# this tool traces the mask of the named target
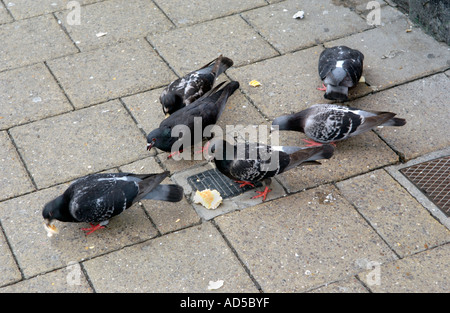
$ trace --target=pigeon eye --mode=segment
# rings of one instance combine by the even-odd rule
[[[155,142],[156,140],[156,138],[152,138],[152,141]]]

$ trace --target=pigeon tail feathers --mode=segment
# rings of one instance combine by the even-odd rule
[[[157,186],[143,197],[142,199],[146,199],[157,200],[172,202],[178,202],[182,200],[183,196],[183,189],[181,186],[173,184],[169,184],[171,185],[159,185]]]
[[[305,162],[310,162],[322,159],[328,159],[332,157],[335,149],[333,145],[325,144],[321,146],[312,147],[299,150],[289,155],[290,156],[290,160],[289,164],[284,171],[286,171],[299,165]]]
[[[402,118],[393,118],[380,125],[381,126],[404,126],[406,124],[406,120]]]
[[[149,174],[149,176],[138,183],[139,189],[139,191],[137,195],[133,201],[133,203],[138,202],[163,181],[170,173],[169,171],[165,171],[165,172],[158,174]]]

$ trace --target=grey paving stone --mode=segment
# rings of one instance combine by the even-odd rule
[[[15,284],[0,288],[0,293],[89,293],[93,292],[88,283],[78,263],[74,263],[63,269],[58,270],[21,281]]]
[[[7,71],[0,73],[0,129],[6,129],[13,126],[69,111],[73,109],[56,82],[43,63],[34,65],[18,69]]]
[[[12,22],[13,20],[13,19],[10,15],[6,9],[3,5],[4,4],[0,3],[0,24]]]
[[[106,101],[115,98],[128,95],[167,84],[176,77],[168,67],[156,54],[147,42],[143,39],[137,39],[106,48],[65,57],[49,61],[48,64],[54,74],[71,100],[75,107],[79,108],[85,106]]]
[[[366,269],[362,264],[361,260],[377,261],[382,263],[396,259],[392,251],[364,220],[340,194],[332,185],[316,188],[244,210],[223,215],[215,219],[219,227],[264,292],[295,292],[306,291],[322,285],[344,279]]]
[[[234,61],[234,66],[238,66],[250,63],[279,54],[240,17],[235,15],[228,17],[222,18],[211,21],[182,28],[175,29],[164,33],[151,35],[147,37],[152,44],[174,69],[180,75],[190,72],[206,64],[221,54],[230,58]],[[195,49],[187,48],[189,47],[195,47]]]
[[[239,262],[226,244],[219,232],[209,223],[204,223],[198,226],[193,227],[130,247],[84,262],[83,264],[89,278],[97,292],[208,292],[209,281],[224,280],[222,288],[211,292],[257,292],[256,288]],[[115,284],[110,284],[113,279]]]
[[[375,89],[382,89],[393,86],[446,69],[450,63],[450,51],[447,46],[439,43],[429,36],[424,33],[418,28],[413,28],[411,32],[405,32],[411,27],[407,20],[401,19],[393,23],[334,41],[325,43],[325,47],[329,47],[337,45],[346,45],[358,49],[365,55],[364,64],[364,70],[363,74],[367,83]]]
[[[192,225],[200,222],[200,219],[192,207],[187,201],[185,197],[179,202],[172,203],[170,202],[147,200],[141,200],[141,202],[158,229],[163,234],[175,231]],[[124,172],[141,173],[155,173],[162,172],[162,168],[153,157],[151,157],[140,160],[128,165],[120,167],[120,170]],[[174,184],[174,182],[167,177],[161,184]]]
[[[240,88],[253,102],[260,111],[267,117],[271,119],[281,115],[288,114],[300,111],[316,103],[326,103],[331,102],[323,98],[323,93],[315,88],[322,86],[317,67],[319,56],[324,48],[317,46],[311,48],[241,67],[237,69],[231,68],[226,72],[231,78],[240,82]],[[360,83],[349,91],[349,97],[353,98],[373,91],[364,84]],[[262,85],[258,87],[253,87],[248,84],[253,80],[258,80]]]
[[[398,157],[377,135],[372,132],[368,132],[338,143],[333,156],[331,159],[319,161],[322,165],[311,165],[301,166],[279,175],[279,179],[289,192],[295,192],[322,184],[337,181],[375,169],[380,167],[398,162]],[[301,133],[280,131],[280,144],[285,145],[303,146],[306,144],[301,140],[308,138]]]
[[[2,38],[2,44],[0,48],[0,71],[23,66],[66,55],[74,53],[78,51],[71,41],[57,23],[52,14],[6,24],[0,25],[0,38]]]
[[[22,156],[38,187],[42,188],[74,179],[81,176],[135,161],[147,155],[146,146],[146,140],[124,108],[118,101],[112,101],[107,103],[61,115],[10,129],[11,134],[15,141]]]
[[[11,142],[8,135],[5,131],[0,131],[0,145],[3,149],[0,149],[0,200],[10,198],[34,190],[33,185],[26,171],[14,146]]]
[[[146,240],[156,236],[157,232],[140,206],[136,204],[120,215],[111,219],[107,227],[87,236],[80,228],[90,226],[85,223],[65,223],[54,221],[60,233],[51,238],[47,237],[43,224],[42,211],[44,205],[62,193],[70,184],[63,184],[51,188],[35,192],[6,201],[0,202],[0,221],[6,236],[20,268],[26,278],[70,265],[69,262],[76,262],[116,250],[128,245]]]
[[[81,18],[80,25],[70,25],[71,20],[66,17],[73,11],[67,10],[55,14],[62,23],[72,39],[82,51],[89,50],[103,46],[108,45],[131,38],[144,37],[148,34],[167,30],[173,27],[171,23],[152,1],[128,0],[112,0],[97,3],[83,7]],[[106,35],[98,36],[102,33],[106,33]]]
[[[448,261],[450,257],[450,244],[446,244],[393,262],[381,265],[379,275],[379,284],[373,283],[368,285],[367,281],[372,277],[370,272],[358,274],[359,278],[364,282],[372,292],[383,293],[447,293],[450,288]]]
[[[71,6],[68,7],[70,0],[35,0],[31,1],[25,0],[13,0],[11,1],[6,1],[5,3],[11,12],[15,19],[23,19],[35,16],[49,13],[57,11],[63,9],[67,9],[71,8],[74,10]],[[101,0],[76,0],[80,6],[83,5],[96,2]],[[80,8],[81,18],[83,13],[84,8]]]
[[[450,242],[450,231],[433,218],[425,208],[419,203],[399,184],[382,169],[338,183],[337,185],[342,194],[355,205],[359,212],[364,216],[391,247],[394,250],[402,257],[416,253],[445,243]]]
[[[352,278],[337,282],[331,283],[319,288],[309,292],[313,293],[368,293],[369,291],[363,286],[361,282],[356,279],[357,278],[352,277]]]
[[[449,146],[450,142],[450,138],[442,135],[447,133],[450,128],[450,121],[448,118],[448,97],[450,90],[450,83],[447,77],[443,74],[438,74],[409,83],[359,99],[348,104],[363,109],[378,110],[396,112],[398,117],[406,118],[406,125],[399,128],[385,127],[381,129],[377,127],[376,131],[387,143],[402,155],[405,161]]]
[[[304,2],[300,3],[295,0],[288,0],[280,3],[249,11],[242,14],[244,18],[250,22],[276,49],[283,53],[308,47],[326,41],[361,31],[371,27],[357,14],[342,6],[336,6],[332,0],[323,0],[311,2]],[[302,19],[294,19],[292,16],[301,10],[305,12],[305,17]],[[339,23],[335,22],[339,19]]]
[[[178,27],[186,25],[214,19],[219,17],[228,15],[257,7],[267,5],[267,3],[263,0],[233,0],[214,2],[207,0],[200,0],[193,2],[188,2],[181,0],[168,1],[160,0],[155,1],[158,5]]]
[[[0,231],[0,269],[2,273],[0,277],[0,286],[6,285],[15,281],[19,281],[22,277],[19,269],[16,264],[13,256],[7,242],[4,236]]]

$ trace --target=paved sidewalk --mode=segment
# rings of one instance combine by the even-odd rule
[[[395,8],[380,0],[380,25],[368,25],[367,0],[229,0],[225,1],[139,0],[81,0],[71,9],[65,0],[0,0],[0,273],[0,292],[445,292],[450,292],[450,220],[399,171],[408,165],[450,155],[450,48],[424,33]],[[230,99],[219,125],[269,125],[274,117],[299,111],[317,103],[329,103],[316,88],[322,85],[317,72],[318,56],[326,48],[343,43],[364,52],[364,82],[350,91],[350,105],[364,109],[391,111],[408,120],[404,128],[380,128],[338,144],[334,157],[318,166],[301,167],[278,176],[272,183],[273,191],[267,201],[251,200],[254,190],[226,201],[214,212],[192,203],[192,189],[186,178],[214,167],[205,161],[168,161],[167,153],[146,151],[146,134],[164,118],[158,99],[163,87],[179,76],[208,62],[221,53],[235,62],[221,79],[240,81],[240,88]],[[64,191],[74,179],[91,173],[126,171],[140,173],[168,171],[172,172],[165,182],[175,182],[185,187],[185,198],[179,204],[144,200],[111,221],[107,228],[86,237],[78,224],[57,223],[61,234],[47,238],[41,214],[43,205]],[[281,145],[302,145],[303,133],[281,132]],[[208,291],[209,281],[224,280],[221,289]],[[292,16],[302,9],[306,18],[293,20]],[[262,85],[256,88],[247,83],[257,79]]]

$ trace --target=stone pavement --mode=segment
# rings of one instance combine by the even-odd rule
[[[372,26],[365,19],[371,11],[366,0],[259,0],[197,1],[81,0],[68,7],[66,0],[0,0],[0,165],[0,292],[206,292],[209,281],[225,281],[217,292],[450,292],[450,222],[428,199],[402,176],[398,169],[415,162],[450,155],[449,118],[450,72],[450,48],[425,34],[395,8],[380,0],[380,24]],[[230,99],[219,125],[269,125],[273,117],[301,110],[313,104],[330,102],[315,88],[321,86],[317,71],[318,56],[325,47],[346,44],[365,53],[364,82],[351,90],[349,105],[365,109],[392,111],[408,120],[404,128],[380,128],[338,144],[334,157],[318,166],[301,167],[274,178],[268,201],[251,200],[254,190],[226,201],[214,212],[192,203],[192,190],[186,178],[213,167],[205,161],[167,161],[167,153],[146,151],[145,134],[158,125],[163,116],[158,99],[163,87],[179,76],[206,63],[222,53],[236,63],[221,79],[239,80],[241,87]],[[41,213],[44,204],[63,192],[74,179],[88,174],[107,171],[157,172],[172,171],[166,182],[175,182],[185,187],[185,197],[179,204],[145,200],[110,221],[109,227],[86,237],[78,224],[57,223],[60,234],[49,239],[44,231]],[[281,144],[302,145],[303,133],[281,132]],[[299,10],[305,11],[305,19],[291,18]],[[248,82],[257,79],[261,87],[248,86]]]

